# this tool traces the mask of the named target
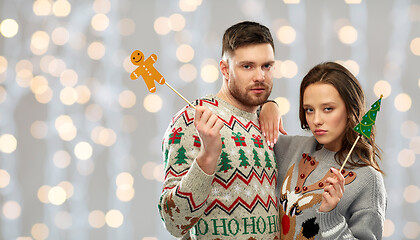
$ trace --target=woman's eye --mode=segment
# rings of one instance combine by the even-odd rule
[[[271,64],[267,64],[263,66],[265,69],[270,69],[272,65]]]
[[[334,109],[330,107],[326,107],[325,110],[326,111],[328,112],[333,110]]]
[[[309,113],[313,112],[313,109],[308,108],[304,110],[306,111],[305,112]]]

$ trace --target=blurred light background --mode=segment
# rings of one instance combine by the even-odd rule
[[[289,134],[305,134],[298,127],[298,88],[301,79],[312,66],[323,61],[338,61],[348,67],[360,80],[367,95],[367,105],[372,104],[380,95],[384,95],[381,111],[376,124],[378,132],[377,139],[384,152],[383,164],[388,200],[384,239],[420,239],[420,181],[418,177],[420,150],[420,0],[230,0],[23,0],[0,0],[0,239],[137,239],[146,240],[171,239],[160,220],[157,205],[164,176],[161,155],[161,143],[164,132],[172,116],[186,103],[165,86],[158,85],[156,94],[150,94],[141,78],[132,81],[129,74],[136,68],[130,61],[130,53],[137,49],[142,51],[146,57],[156,53],[158,60],[154,65],[165,77],[168,82],[191,101],[208,93],[216,93],[221,85],[221,77],[218,67],[221,49],[221,38],[226,28],[242,20],[257,21],[269,27],[275,39],[276,55],[275,85],[271,97],[279,102],[284,116],[285,127]]]

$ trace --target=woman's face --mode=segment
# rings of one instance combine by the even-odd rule
[[[345,104],[334,85],[323,83],[315,83],[308,86],[305,90],[303,96],[303,105],[305,112],[306,120],[313,134],[319,143],[324,145],[326,149],[336,152],[340,150],[347,123],[347,113]]]

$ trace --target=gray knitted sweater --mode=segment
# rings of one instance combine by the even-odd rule
[[[386,199],[386,193],[381,173],[370,167],[363,167],[349,170],[345,169],[342,173],[346,180],[344,195],[335,209],[325,213],[318,211],[322,199],[323,187],[323,180],[334,175],[328,170],[332,167],[341,168],[334,159],[335,153],[324,148],[316,150],[317,141],[314,137],[298,136],[285,136],[281,135],[274,149],[278,167],[279,179],[276,192],[280,201],[279,206],[281,239],[381,239],[385,217]]]

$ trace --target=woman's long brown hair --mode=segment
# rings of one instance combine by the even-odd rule
[[[348,119],[341,148],[335,155],[335,159],[338,164],[342,165],[346,157],[358,135],[359,134],[352,129],[359,123],[366,111],[365,104],[365,98],[364,93],[359,82],[352,73],[340,64],[333,62],[326,62],[317,65],[311,69],[303,79],[300,88],[300,97],[299,116],[302,129],[309,129],[306,119],[305,111],[303,107],[303,95],[306,88],[310,85],[316,83],[332,84],[337,90],[345,103]],[[365,166],[371,166],[379,172],[384,173],[380,168],[378,164],[377,159],[381,160],[381,149],[375,144],[375,128],[373,127],[370,139],[361,136],[352,153],[357,155],[360,160],[355,159],[351,156],[348,160],[345,167],[352,169]]]

